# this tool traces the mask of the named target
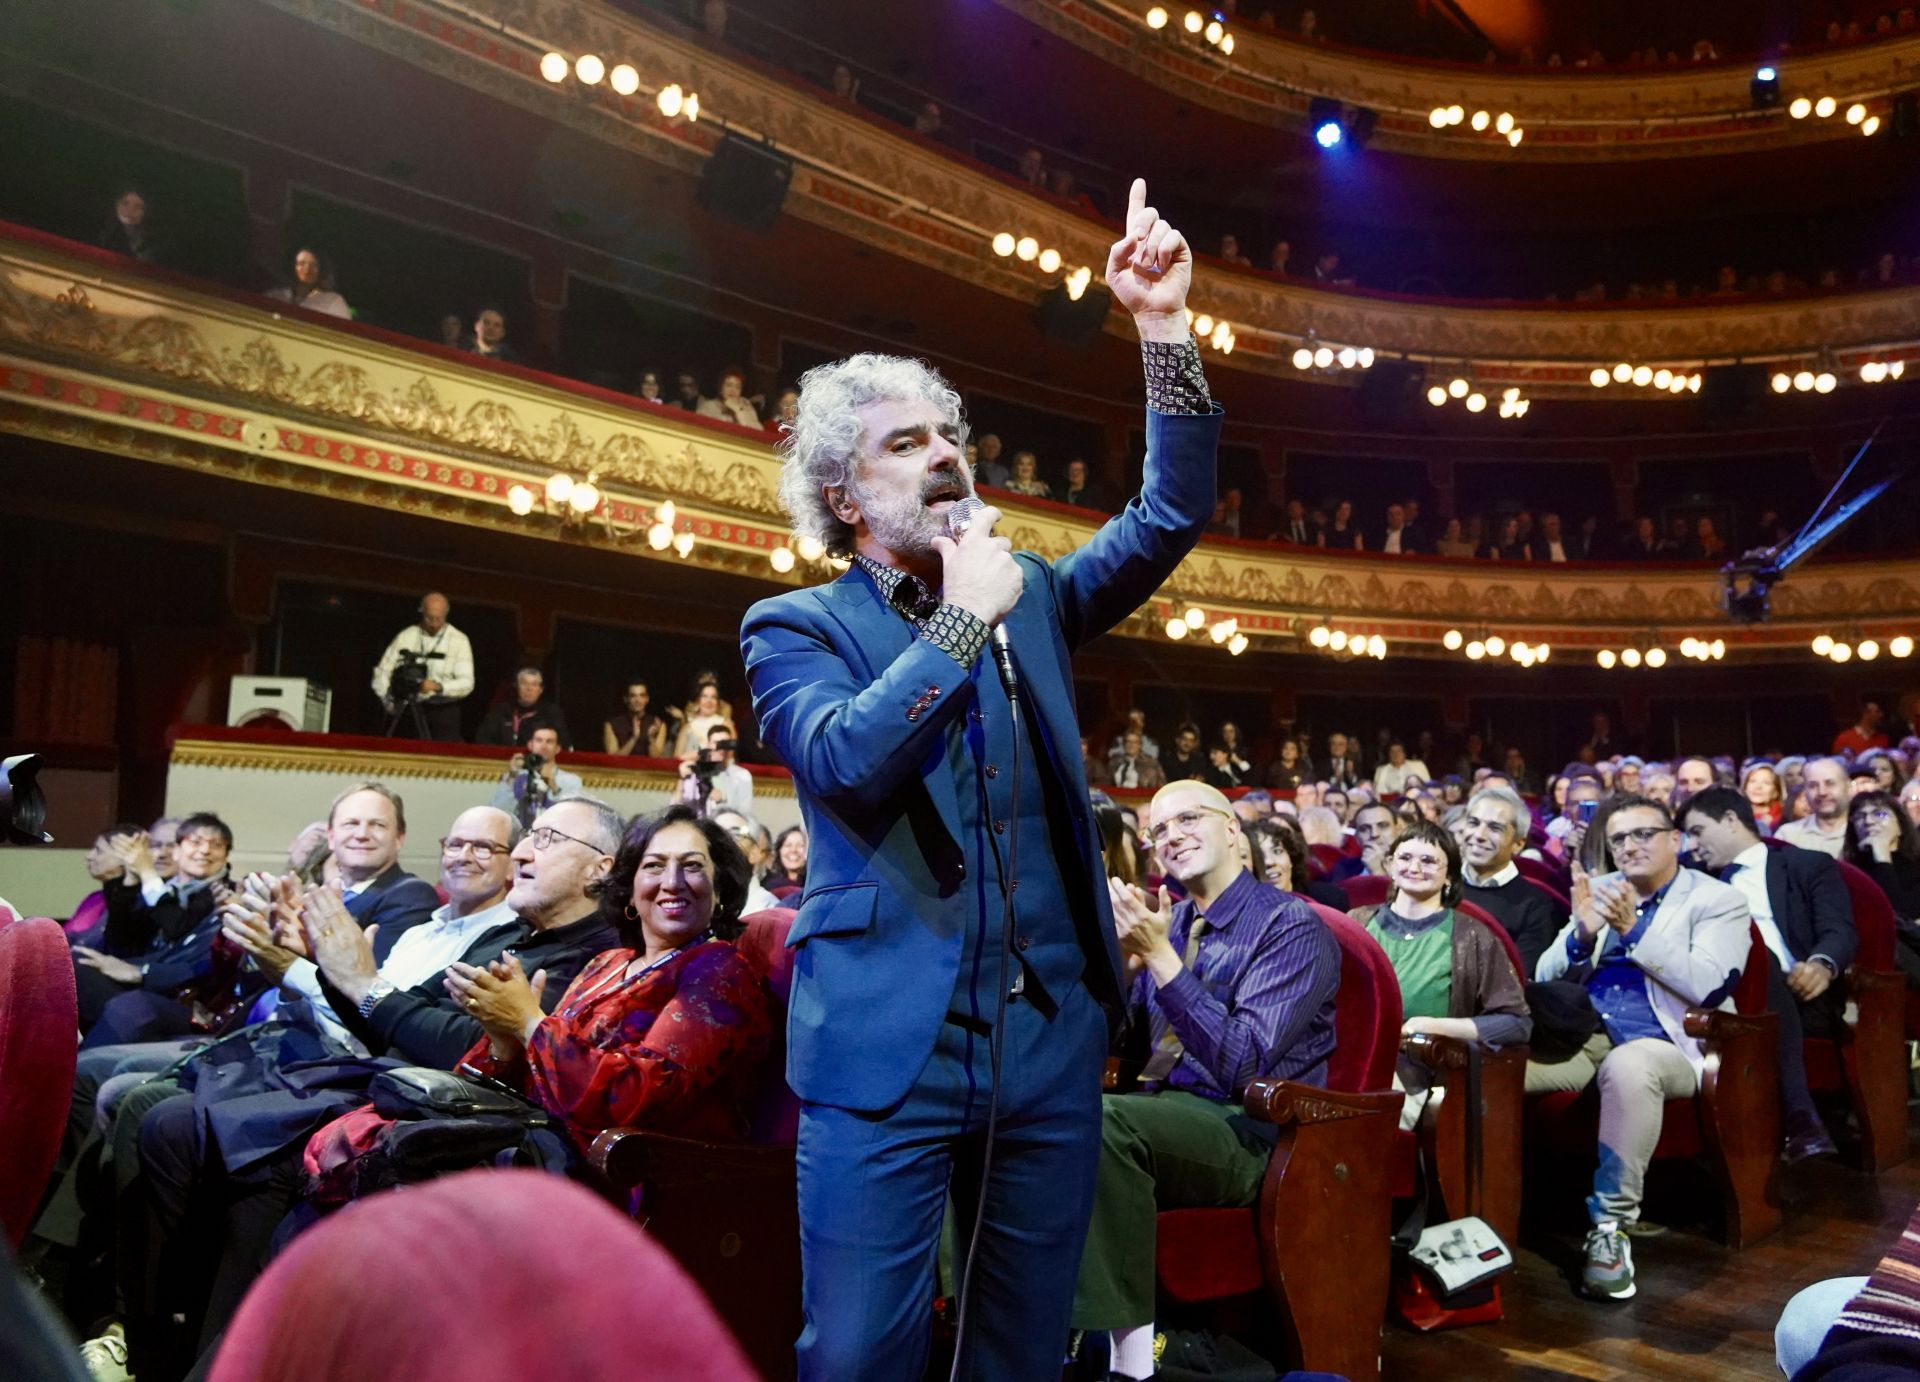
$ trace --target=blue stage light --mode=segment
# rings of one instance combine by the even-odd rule
[[[1315,129],[1314,134],[1315,141],[1323,148],[1331,149],[1339,145],[1345,136],[1340,123],[1334,119],[1321,122]]]

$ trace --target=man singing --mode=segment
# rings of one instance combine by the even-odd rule
[[[1102,1060],[1124,990],[1082,766],[1068,655],[1139,608],[1196,542],[1213,510],[1220,415],[1208,393],[1184,310],[1192,261],[1186,240],[1147,205],[1144,181],[1134,182],[1123,238],[1111,248],[1105,280],[1141,335],[1149,406],[1143,491],[1083,547],[1050,564],[993,535],[990,507],[949,538],[948,512],[972,491],[958,394],[922,362],[864,354],[808,372],[787,449],[781,492],[797,529],[854,563],[839,581],[762,601],[746,614],[742,647],[762,734],[793,772],[810,838],[808,886],[788,940],[797,950],[790,1018],[789,1083],[803,1101],[798,1156],[806,1324],[797,1348],[802,1379],[919,1379],[927,1356],[936,1244],[951,1187],[963,1256],[974,1235],[992,1083],[994,1026],[1004,1000],[996,1139],[960,1349],[960,1374],[1001,1382],[1058,1377],[1099,1156]],[[1005,624],[1020,685],[1018,718],[986,647],[992,625]],[[1003,908],[1016,881],[1011,947],[1003,944]]]

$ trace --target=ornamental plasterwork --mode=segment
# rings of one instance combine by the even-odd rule
[[[1435,64],[1339,49],[1267,33],[1245,21],[1231,26],[1237,43],[1229,63],[1195,43],[1147,29],[1141,18],[1156,0],[1118,0],[1124,15],[1099,0],[996,0],[1001,6],[1162,90],[1242,120],[1292,129],[1303,126],[1310,95],[1323,95],[1380,112],[1373,143],[1427,156],[1500,161],[1611,161],[1700,155],[1860,137],[1840,120],[1789,120],[1782,109],[1755,113],[1750,100],[1751,67],[1740,63],[1571,71]],[[1776,63],[1783,93],[1877,94],[1911,85],[1920,62],[1920,35],[1785,56]],[[1522,146],[1430,128],[1425,112],[1457,103],[1471,109],[1513,112],[1527,130]],[[1167,4],[1176,19],[1190,6]]]
[[[467,0],[465,7],[569,52],[591,51],[634,64],[648,86],[675,81],[699,91],[704,107],[753,133],[768,135],[829,167],[797,166],[785,207],[791,214],[1004,296],[1032,302],[1047,281],[1027,266],[993,257],[985,240],[995,230],[1016,229],[1060,250],[1065,265],[1103,266],[1112,230],[920,145],[909,138],[604,5],[578,0]],[[1920,286],[1789,302],[1568,311],[1557,307],[1478,309],[1313,289],[1208,267],[1195,282],[1194,307],[1239,325],[1445,363],[1582,364],[1571,380],[1583,389],[1586,364],[1626,361],[1673,365],[1810,354],[1825,349],[1907,342],[1920,335]],[[710,124],[666,121],[645,98],[543,81],[528,50],[420,0],[262,0],[433,72],[650,159],[696,174],[719,135]],[[1248,335],[1231,357],[1208,357],[1214,366],[1308,378],[1291,369],[1283,344]],[[1849,51],[1893,64],[1920,53],[1917,40]],[[1107,330],[1131,339],[1131,324],[1114,315]]]
[[[786,577],[773,573],[766,556],[787,537],[775,496],[779,462],[768,442],[637,406],[631,409],[278,311],[176,290],[31,245],[0,243],[0,429],[110,453],[454,522],[613,548],[653,560],[682,561],[639,540],[660,502],[671,497],[697,543],[687,562],[785,585],[831,578],[829,564],[800,562]],[[1750,651],[1799,651],[1808,625],[1880,620],[1890,635],[1920,623],[1920,561],[1826,566],[1797,574],[1775,590],[1776,623],[1756,632],[1731,632],[1717,612],[1715,576],[1697,568],[1595,567],[1560,576],[1493,563],[1416,561],[1394,566],[1373,557],[1204,541],[1124,631],[1152,637],[1177,606],[1196,605],[1212,620],[1234,617],[1249,636],[1288,646],[1324,617],[1410,647],[1435,644],[1447,627],[1489,625],[1574,646],[1626,641],[1659,626],[1669,636],[1714,631]],[[551,516],[514,517],[506,493],[517,482],[539,490],[555,468],[596,475],[604,500],[593,520],[564,526]],[[1004,496],[1005,530],[1017,547],[1056,559],[1087,541],[1095,528],[1079,515]]]

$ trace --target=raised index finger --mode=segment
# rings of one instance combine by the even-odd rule
[[[1147,190],[1144,178],[1135,178],[1131,184],[1125,226],[1126,232],[1131,235],[1142,232],[1136,228],[1137,221],[1147,205]]]

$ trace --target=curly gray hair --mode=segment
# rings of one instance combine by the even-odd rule
[[[805,372],[800,381],[800,395],[795,418],[781,444],[783,462],[778,492],[797,536],[817,539],[831,556],[851,557],[854,549],[854,530],[832,510],[824,491],[854,485],[863,426],[859,410],[872,403],[890,400],[925,400],[934,404],[959,434],[959,444],[964,450],[966,427],[960,395],[925,361],[865,352]]]

